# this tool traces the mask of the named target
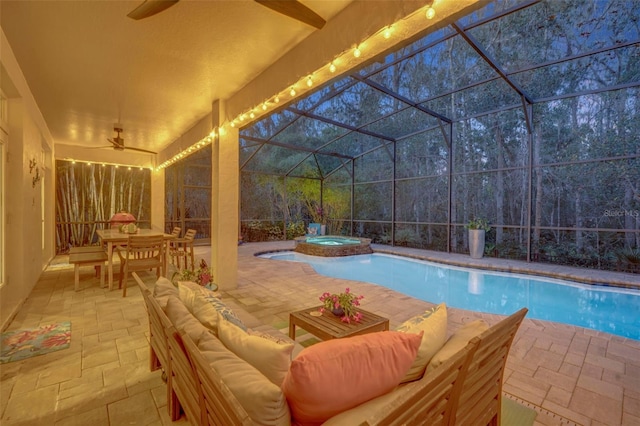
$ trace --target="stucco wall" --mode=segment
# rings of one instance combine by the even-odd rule
[[[52,152],[53,142],[21,71],[2,32],[1,37],[0,61],[5,72],[1,87],[8,97],[8,136],[6,162],[3,166],[5,170],[5,212],[6,240],[4,264],[5,268],[5,281],[0,291],[0,325],[2,329],[6,327],[28,297],[45,267],[53,256],[53,244],[54,218],[52,201],[54,192],[52,175],[53,171]],[[30,169],[30,161],[35,159],[43,179],[33,185],[34,169]],[[12,90],[4,90],[10,86]]]

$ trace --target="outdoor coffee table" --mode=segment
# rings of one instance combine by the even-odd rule
[[[295,328],[297,326],[307,331],[322,340],[327,340],[352,336],[360,335],[373,332],[389,330],[389,319],[374,314],[362,309],[358,309],[355,311],[362,313],[362,318],[359,322],[351,321],[351,323],[342,322],[340,317],[334,315],[330,312],[325,312],[320,315],[317,314],[322,306],[313,307],[290,313],[289,320],[289,337],[295,341]]]

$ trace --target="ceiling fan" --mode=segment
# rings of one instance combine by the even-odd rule
[[[253,0],[258,3],[282,14],[312,26],[320,30],[325,25],[326,21],[312,10],[297,0]],[[133,19],[137,20],[149,17],[158,13],[176,4],[180,0],[146,0],[127,15],[127,16]]]
[[[134,147],[125,147],[124,143],[124,139],[120,137],[120,133],[123,133],[123,128],[121,124],[117,123],[114,126],[114,130],[118,135],[112,139],[106,139],[112,144],[114,149],[120,151],[124,151],[125,149],[152,154],[157,154],[156,152]]]

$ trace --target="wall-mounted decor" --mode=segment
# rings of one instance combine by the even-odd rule
[[[29,160],[29,164],[30,174],[33,174],[35,169],[35,174],[32,178],[32,187],[35,188],[36,184],[42,180],[42,176],[40,173],[38,165],[37,167],[37,162],[35,158]]]

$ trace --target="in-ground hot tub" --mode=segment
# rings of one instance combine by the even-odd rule
[[[294,240],[296,244],[294,251],[309,255],[328,257],[346,256],[361,254],[369,254],[373,252],[370,246],[371,239],[364,238],[337,236],[330,236],[311,236],[299,237]]]

